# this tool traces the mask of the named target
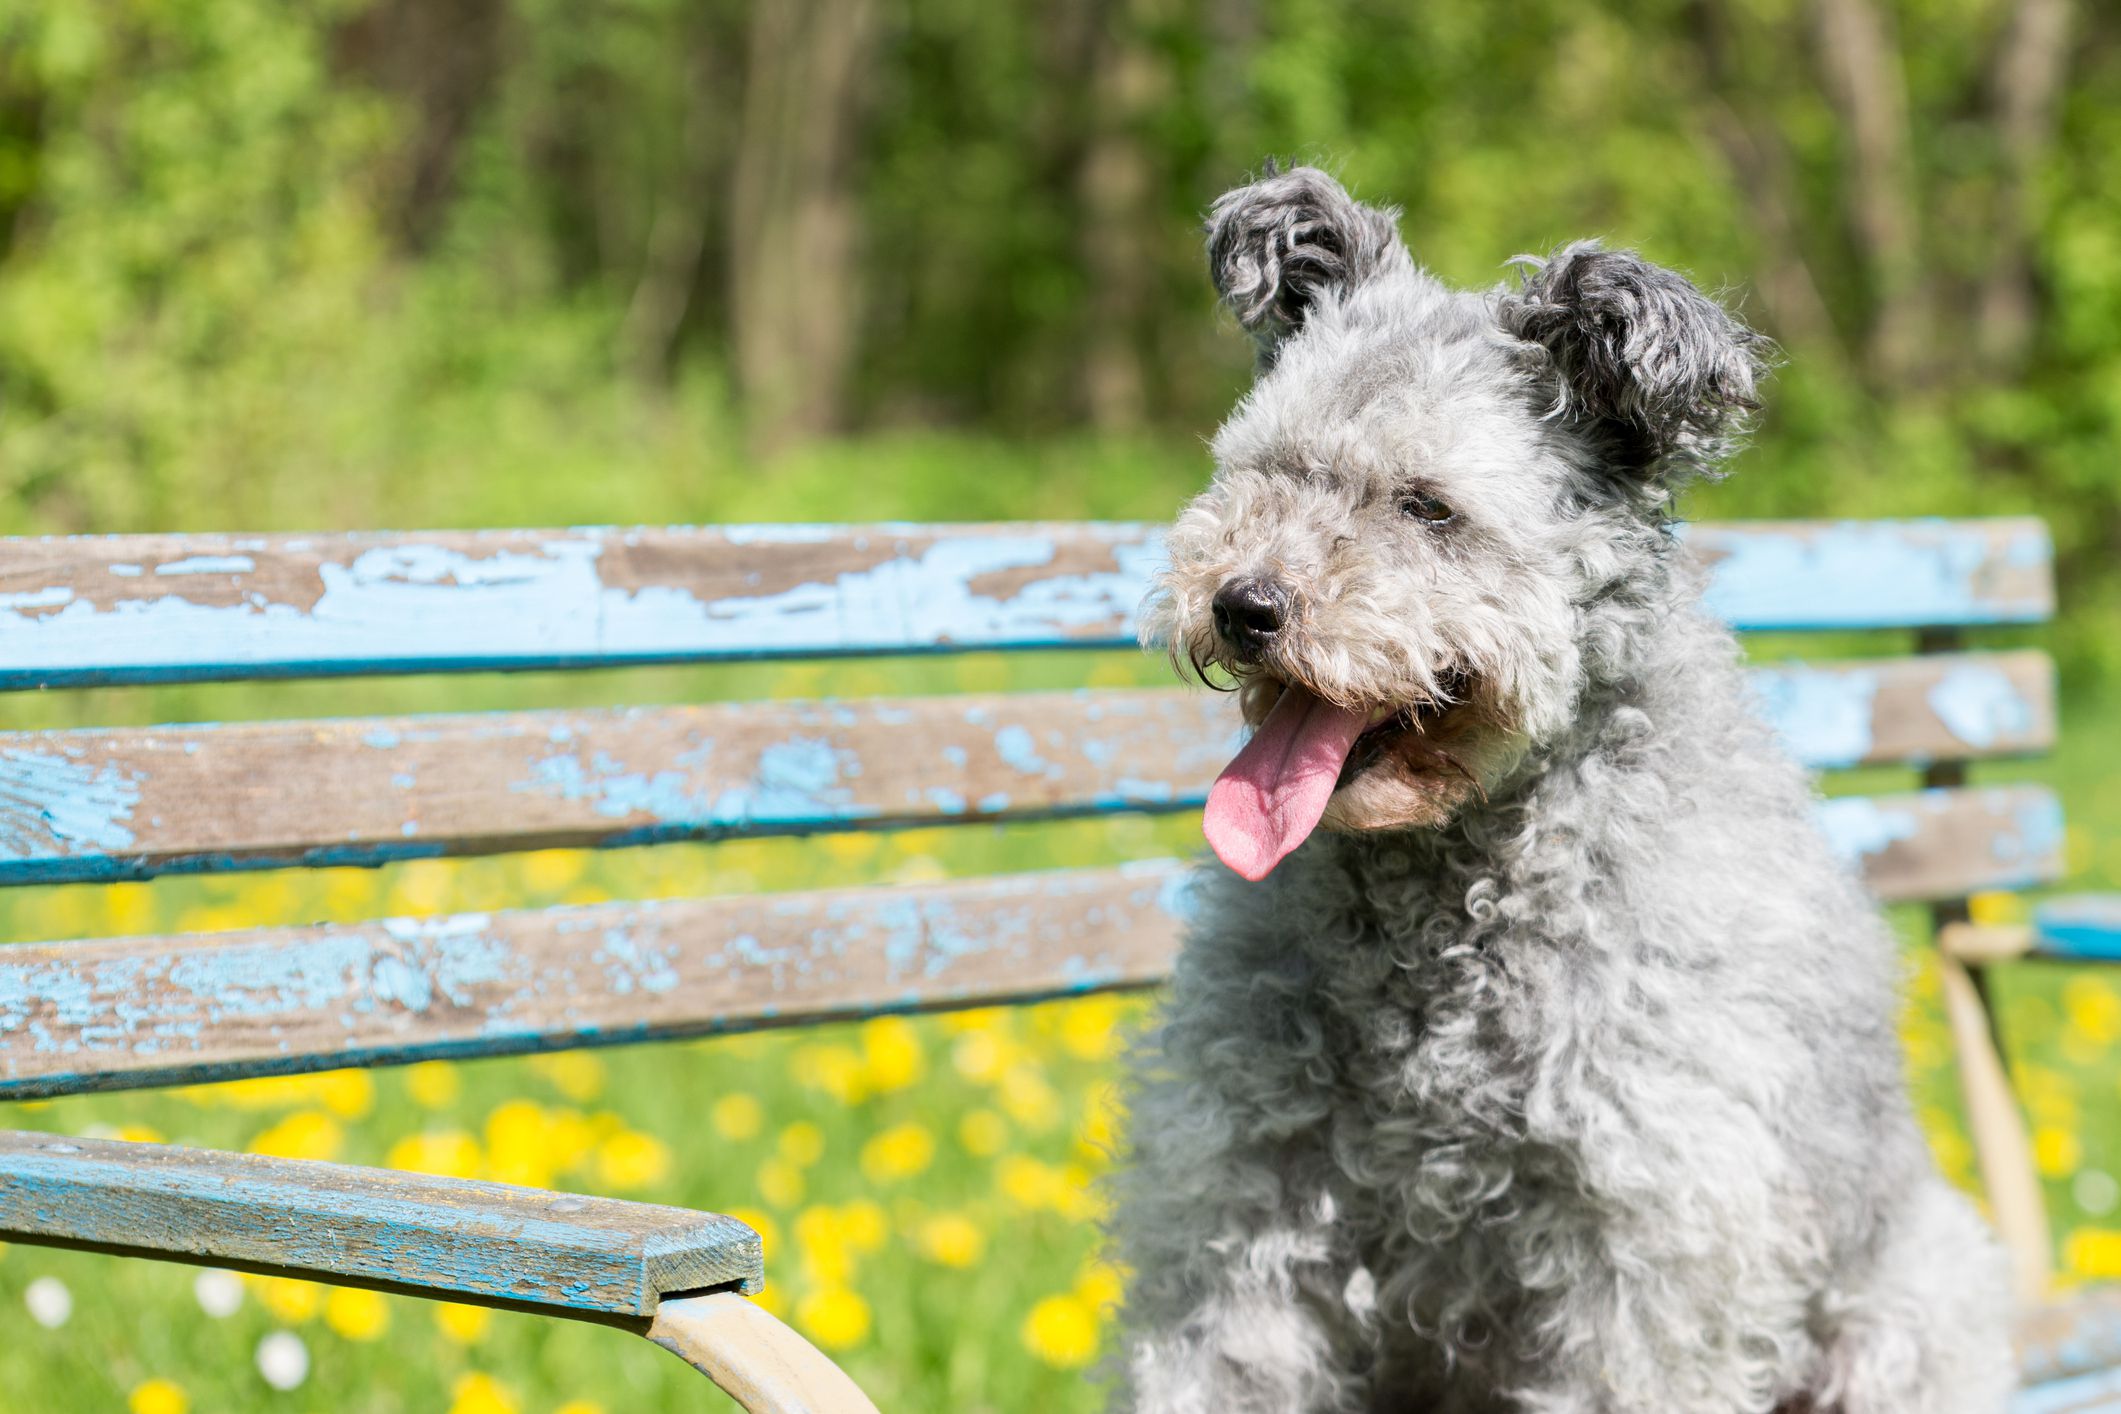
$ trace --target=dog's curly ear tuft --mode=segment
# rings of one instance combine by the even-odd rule
[[[1619,469],[1666,482],[1713,473],[1759,407],[1758,390],[1771,365],[1772,346],[1683,276],[1628,251],[1607,250],[1590,241],[1568,245],[1545,260],[1521,256],[1522,289],[1502,297],[1501,320],[1511,334],[1545,349],[1556,381],[1556,413],[1608,433],[1608,451]]]
[[[1283,169],[1269,161],[1260,180],[1228,192],[1214,203],[1206,222],[1210,275],[1223,301],[1257,342],[1262,359],[1270,364],[1279,342],[1298,329],[1321,292],[1346,289],[1392,268],[1412,266],[1397,233],[1398,210],[1359,204],[1334,178],[1311,166]]]

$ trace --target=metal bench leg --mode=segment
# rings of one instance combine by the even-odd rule
[[[749,1299],[731,1291],[661,1301],[647,1337],[693,1365],[751,1414],[878,1414],[876,1407],[846,1374],[800,1335]]]

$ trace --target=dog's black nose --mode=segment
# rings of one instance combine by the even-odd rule
[[[1212,605],[1212,616],[1217,633],[1243,660],[1253,660],[1268,646],[1283,627],[1289,610],[1290,598],[1288,591],[1276,581],[1258,578],[1244,578],[1226,583],[1215,595]]]

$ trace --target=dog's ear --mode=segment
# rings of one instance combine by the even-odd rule
[[[1271,363],[1278,344],[1301,326],[1315,301],[1325,292],[1343,290],[1390,269],[1411,266],[1411,258],[1398,238],[1396,209],[1370,207],[1355,201],[1336,180],[1316,168],[1300,166],[1283,171],[1270,162],[1258,182],[1227,192],[1214,203],[1206,223],[1210,275],[1223,301],[1257,342],[1263,362]]]
[[[1757,390],[1769,367],[1770,345],[1681,275],[1626,251],[1605,250],[1595,242],[1578,242],[1543,260],[1522,256],[1523,288],[1502,298],[1501,319],[1510,333],[1544,349],[1553,378],[1556,414],[1602,432],[1610,459],[1621,470],[1667,482],[1715,469],[1758,406]]]

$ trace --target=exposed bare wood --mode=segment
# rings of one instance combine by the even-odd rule
[[[704,1373],[751,1414],[878,1414],[875,1406],[843,1372],[812,1345],[750,1299],[732,1291],[662,1302],[647,1337]]]
[[[1938,944],[1942,951],[1966,965],[1976,967],[2024,958],[2034,950],[2037,941],[2035,931],[2027,926],[2002,926],[1949,923],[1938,931]]]
[[[1993,1221],[2009,1252],[2020,1300],[2030,1308],[2046,1298],[2052,1278],[2052,1241],[2030,1144],[2001,1058],[1993,1042],[1987,1011],[1964,964],[1947,952],[1939,956],[1946,1014],[1956,1053],[1963,1100]]]

